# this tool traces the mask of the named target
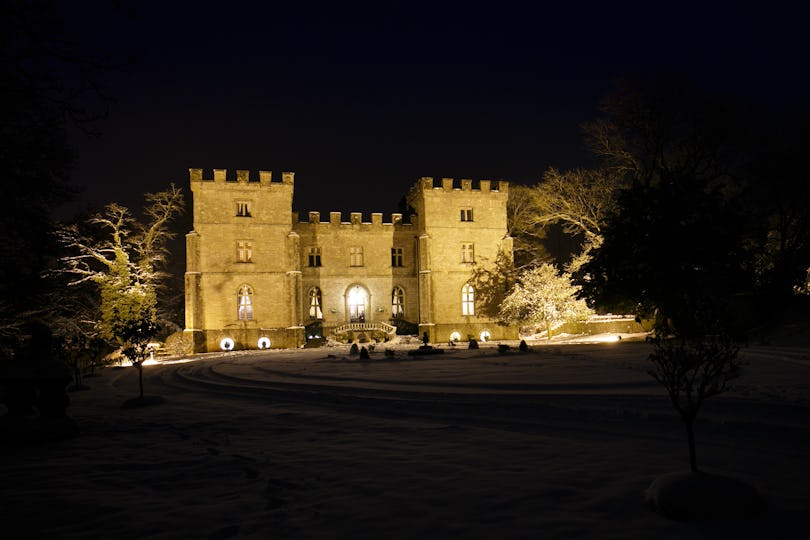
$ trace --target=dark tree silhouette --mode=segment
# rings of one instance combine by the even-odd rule
[[[602,306],[621,306],[644,314],[657,313],[655,348],[649,358],[653,365],[648,373],[664,386],[687,431],[691,470],[697,472],[693,425],[704,400],[730,389],[729,382],[741,374],[737,349],[728,335],[731,324],[729,307],[735,295],[750,290],[752,279],[747,269],[747,212],[740,206],[745,142],[737,131],[742,118],[730,102],[699,92],[681,80],[648,79],[624,87],[605,102],[607,117],[588,127],[594,149],[605,158],[607,167],[628,178],[629,187],[619,193],[616,208],[602,229],[604,240],[583,268],[583,291],[590,300]]]
[[[607,116],[586,126],[592,148],[605,159],[605,168],[625,177],[628,188],[618,193],[616,206],[602,230],[605,242],[592,252],[593,259],[582,268],[584,295],[601,307],[634,310],[647,317],[657,311],[660,325],[683,336],[696,336],[716,331],[726,323],[727,306],[734,295],[751,290],[752,276],[746,271],[749,255],[745,248],[748,230],[748,212],[741,203],[748,137],[743,136],[745,108],[728,99],[704,93],[681,79],[651,77],[626,83],[604,101],[603,109]]]
[[[744,224],[735,204],[726,201],[720,193],[707,190],[693,180],[686,179],[652,186],[637,186],[620,194],[617,213],[609,219],[604,229],[605,243],[593,252],[593,259],[582,268],[588,278],[583,283],[583,293],[596,305],[625,312],[635,311],[644,316],[658,313],[657,329],[685,336],[698,336],[727,327],[728,307],[735,294],[747,290],[750,281],[744,270],[745,254],[741,230]]]
[[[745,194],[745,205],[756,210],[752,220],[756,226],[750,242],[751,259],[758,286],[771,307],[779,307],[791,302],[797,293],[810,294],[810,198],[810,183],[806,179],[807,174],[804,153],[806,135],[810,129],[810,111],[806,106],[772,116],[758,135],[749,171],[752,179]]]
[[[68,143],[68,128],[72,126],[91,133],[95,121],[106,114],[107,99],[98,80],[100,74],[113,67],[112,63],[93,58],[81,49],[81,40],[65,22],[59,2],[0,1],[0,199],[5,203],[0,218],[0,337],[13,335],[25,321],[42,320],[55,284],[50,280],[41,279],[41,274],[56,257],[58,247],[52,234],[54,211],[75,196],[75,190],[68,182],[75,159]]]

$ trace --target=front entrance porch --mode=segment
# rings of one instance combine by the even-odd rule
[[[330,335],[336,340],[347,339],[361,339],[361,336],[365,336],[368,340],[376,339],[380,340],[389,339],[396,334],[396,327],[384,322],[350,322],[333,327],[330,331]]]

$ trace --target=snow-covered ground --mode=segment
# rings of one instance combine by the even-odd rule
[[[494,343],[477,350],[445,346],[446,354],[421,357],[406,355],[418,342],[389,345],[396,356],[386,357],[380,344],[366,362],[348,354],[348,345],[290,351],[240,351],[163,360],[144,369],[146,394],[166,397],[165,405],[125,410],[119,406],[138,392],[135,368],[108,368],[86,381],[91,390],[73,393],[69,412],[83,431],[78,438],[39,446],[0,448],[0,533],[3,538],[376,538],[657,538],[793,538],[810,529],[810,348],[785,346],[751,347],[741,350],[749,364],[735,392],[708,400],[696,430],[699,464],[707,471],[740,478],[759,488],[771,505],[767,514],[742,522],[682,523],[665,520],[645,507],[643,492],[658,475],[689,467],[685,432],[672,411],[664,391],[645,373],[649,347],[643,340],[566,336],[533,343],[531,351],[499,354]]]

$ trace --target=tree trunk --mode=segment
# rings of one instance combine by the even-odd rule
[[[552,330],[550,321],[547,318],[545,322],[546,323],[547,333],[547,340],[549,341],[551,340],[551,336]]]
[[[139,379],[139,383],[140,399],[142,400],[144,399],[143,384],[143,376],[142,363],[139,363],[137,367],[138,367]]]
[[[698,472],[697,464],[696,459],[696,455],[694,433],[694,419],[686,419],[684,420],[688,436],[689,451],[690,457],[690,468],[692,472]]]

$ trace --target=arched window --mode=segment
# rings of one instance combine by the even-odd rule
[[[400,318],[404,316],[404,290],[400,287],[394,287],[392,291],[392,318]]]
[[[365,314],[368,298],[368,294],[365,288],[359,285],[354,285],[348,289],[346,299],[347,297],[347,307],[349,314],[349,322],[365,322]]]
[[[244,284],[239,288],[237,301],[238,307],[237,319],[242,320],[253,320],[253,304],[252,302],[253,290],[248,284]]]
[[[462,315],[470,316],[475,314],[474,303],[474,290],[472,286],[468,283],[463,286],[462,291]]]
[[[309,291],[309,315],[310,319],[323,319],[322,307],[322,297],[321,292],[319,288],[315,287]]]

